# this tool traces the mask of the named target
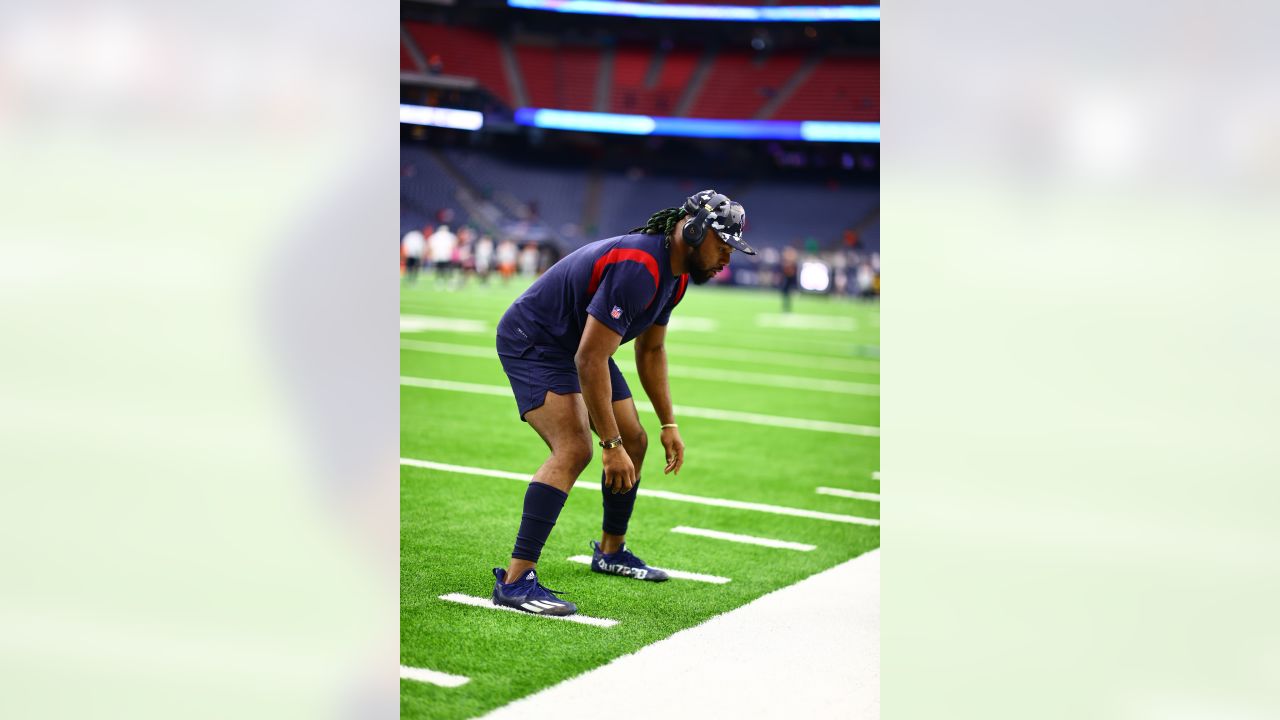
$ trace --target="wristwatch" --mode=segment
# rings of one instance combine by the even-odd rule
[[[607,440],[601,440],[599,443],[600,447],[606,449],[610,449],[621,446],[623,443],[621,435]]]

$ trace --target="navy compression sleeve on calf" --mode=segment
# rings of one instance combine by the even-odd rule
[[[537,562],[543,547],[556,522],[568,495],[552,486],[538,482],[530,482],[525,495],[521,522],[512,554],[513,558]]]
[[[635,484],[629,492],[614,494],[605,484],[605,477],[602,471],[601,486],[604,512],[602,528],[603,532],[613,535],[625,535],[635,502],[640,479],[638,475]]]

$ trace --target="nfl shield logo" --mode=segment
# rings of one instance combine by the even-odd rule
[[[622,313],[622,309],[618,306],[614,306],[610,313],[611,317],[615,319],[619,319]]]

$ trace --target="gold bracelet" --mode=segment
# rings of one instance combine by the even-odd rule
[[[662,424],[661,427],[663,429],[672,428],[676,428],[679,426],[675,423],[670,423],[666,424]]]

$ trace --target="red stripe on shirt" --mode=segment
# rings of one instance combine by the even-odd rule
[[[689,274],[682,274],[680,280],[680,284],[675,297],[672,307],[679,304],[685,292],[689,278]]]
[[[642,250],[634,249],[615,248],[601,256],[594,264],[588,290],[589,294],[594,295],[600,283],[603,274],[607,266],[619,262],[632,261],[641,263],[649,272],[653,278],[655,284],[654,291],[654,297],[656,297],[657,290],[660,285],[659,278],[658,262],[654,256]],[[652,296],[649,304],[652,305]]]

